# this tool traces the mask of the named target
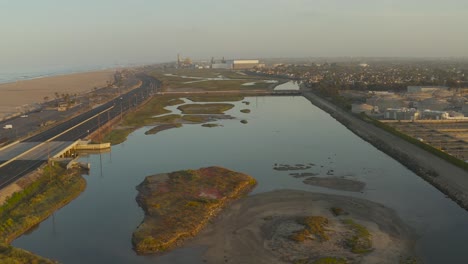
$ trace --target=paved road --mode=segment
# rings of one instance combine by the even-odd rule
[[[121,96],[80,115],[55,126],[47,130],[4,149],[0,150],[0,189],[13,182],[32,171],[38,168],[47,161],[48,157],[56,154],[62,150],[66,146],[78,140],[86,137],[95,131],[110,120],[132,109],[156,92],[159,83],[153,78],[146,75],[140,75],[139,77],[142,81],[141,87],[135,89]]]

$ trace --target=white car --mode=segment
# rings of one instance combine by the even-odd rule
[[[19,117],[26,118],[29,116],[27,115],[22,115]]]

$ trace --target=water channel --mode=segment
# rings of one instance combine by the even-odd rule
[[[218,121],[223,127],[207,128],[197,125],[185,125],[181,128],[164,131],[154,135],[145,135],[146,127],[131,134],[126,142],[113,147],[111,153],[83,157],[82,161],[91,163],[91,173],[86,177],[88,186],[82,195],[41,224],[38,228],[14,241],[13,245],[64,263],[202,263],[199,259],[202,250],[198,248],[182,248],[163,256],[137,256],[132,250],[131,235],[143,218],[143,212],[137,205],[135,198],[137,194],[135,186],[141,183],[145,176],[171,171],[217,165],[249,174],[257,179],[259,184],[252,194],[286,188],[353,196],[371,200],[393,208],[405,222],[413,228],[419,236],[416,252],[427,263],[468,263],[468,213],[409,170],[355,135],[327,114],[302,97],[250,97],[248,106],[240,102],[235,103],[236,107],[226,113],[238,119]],[[275,163],[292,164],[316,163],[310,171],[325,176],[328,170],[333,169],[336,175],[367,182],[363,193],[338,191],[303,184],[302,180],[289,176],[289,172],[272,170]],[[239,111],[245,108],[251,109],[252,113],[244,114]],[[243,119],[249,120],[247,125],[239,122]]]

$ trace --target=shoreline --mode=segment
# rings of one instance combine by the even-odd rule
[[[328,113],[335,119],[346,127],[352,132],[378,149],[388,155],[432,185],[459,205],[466,210],[468,210],[468,173],[464,170],[402,139],[358,118],[347,112],[330,102],[310,92],[303,92],[304,97],[317,107]]]

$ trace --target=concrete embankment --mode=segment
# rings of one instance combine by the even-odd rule
[[[316,106],[325,111],[357,135],[370,143],[380,150],[384,152],[395,159],[444,193],[459,204],[463,208],[468,209],[468,172],[416,146],[398,137],[362,120],[348,112],[341,109],[330,102],[310,92],[303,92],[304,97],[310,101]]]

